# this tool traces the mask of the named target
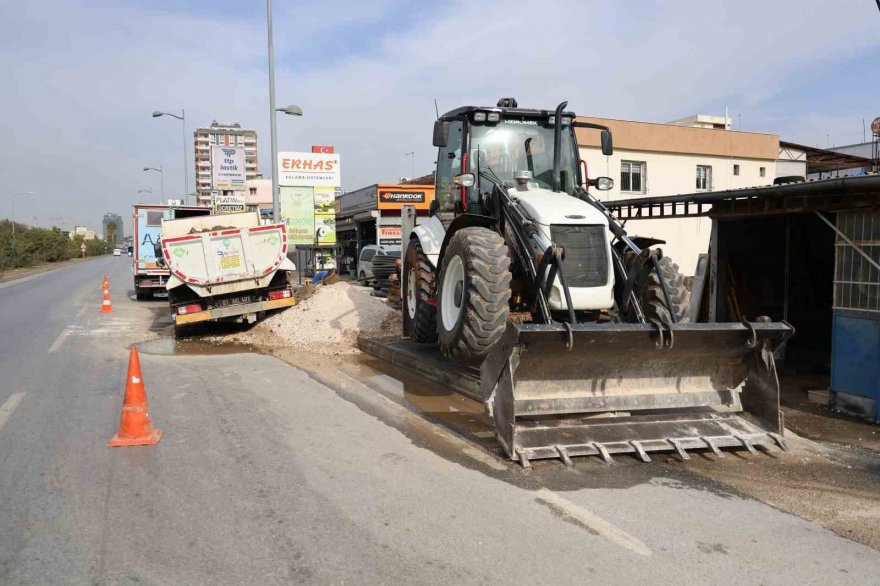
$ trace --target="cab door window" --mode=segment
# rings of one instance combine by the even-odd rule
[[[454,210],[455,202],[460,200],[460,188],[454,185],[454,178],[461,173],[461,159],[463,139],[463,121],[451,121],[449,127],[449,133],[447,145],[438,149],[438,156],[436,178],[436,189],[435,196],[438,203],[438,212],[450,212]]]

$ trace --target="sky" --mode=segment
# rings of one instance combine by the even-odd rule
[[[524,1],[274,0],[277,105],[299,104],[303,117],[278,116],[278,150],[309,150],[312,144],[333,145],[341,155],[343,190],[413,175],[430,173],[436,154],[431,142],[435,98],[442,112],[464,105],[494,105],[499,97],[514,96],[522,107],[551,108],[563,100],[579,115],[664,122],[698,113],[722,115],[727,107],[737,129],[775,134],[786,140],[817,146],[861,143],[864,125],[880,114],[880,12],[874,0],[697,0],[628,2],[573,0]],[[98,230],[105,211],[122,214],[129,235],[132,203],[161,200],[159,173],[141,171],[146,166],[163,167],[165,198],[179,198],[184,191],[181,122],[169,117],[151,118],[152,110],[186,111],[188,190],[193,191],[193,130],[214,121],[237,122],[258,132],[260,172],[270,177],[266,5],[260,0],[79,0],[0,1],[0,89],[0,185],[0,217],[10,216],[9,194],[35,191],[15,200],[16,220],[45,226],[82,224]]]

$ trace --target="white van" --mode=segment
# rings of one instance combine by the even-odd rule
[[[395,258],[401,258],[401,252],[399,247],[395,247],[380,245],[367,245],[362,249],[358,258],[357,273],[358,279],[365,280],[373,278],[372,263],[373,259],[376,255],[383,256],[391,256]]]

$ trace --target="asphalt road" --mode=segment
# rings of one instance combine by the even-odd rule
[[[556,463],[528,473],[415,414],[375,390],[383,381],[348,375],[330,362],[313,375],[272,357],[248,353],[171,352],[165,304],[131,302],[129,259],[109,257],[0,285],[0,584],[238,584],[341,583],[472,584],[504,583],[581,584],[877,584],[880,552],[834,535],[815,524],[737,495],[725,487],[659,466],[628,462],[613,465],[581,464],[570,470]],[[105,446],[118,425],[128,345],[139,342],[152,418],[166,433],[158,446],[110,449]],[[114,313],[99,314],[101,276],[110,273]]]

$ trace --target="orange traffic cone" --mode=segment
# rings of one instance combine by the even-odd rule
[[[109,292],[109,288],[105,287],[103,291],[103,300],[102,305],[100,311],[103,313],[108,313],[112,311],[112,305],[110,299]]]
[[[102,288],[106,290],[109,289],[109,280],[107,275],[104,275],[103,279]]]
[[[156,444],[160,439],[163,433],[162,429],[153,429],[148,410],[147,399],[140,366],[138,353],[133,345],[131,350],[126,382],[124,402],[121,415],[119,431],[108,443],[109,447],[148,445]]]

